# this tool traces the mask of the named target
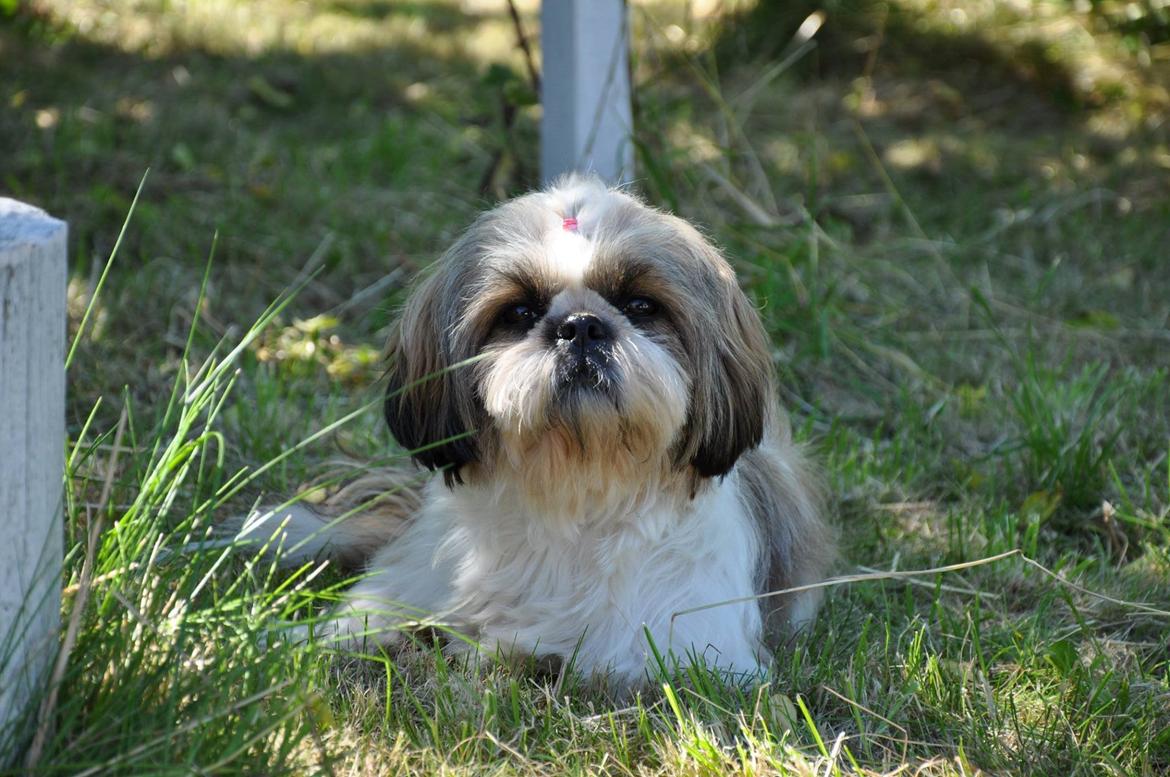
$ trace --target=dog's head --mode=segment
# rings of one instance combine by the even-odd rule
[[[467,478],[519,479],[534,490],[552,492],[568,480],[582,485],[574,490],[617,495],[630,491],[623,486],[674,473],[699,480],[727,473],[740,455],[760,442],[772,404],[771,367],[766,337],[756,312],[738,286],[732,268],[703,236],[685,221],[653,209],[590,178],[569,177],[546,191],[517,198],[481,216],[444,256],[410,296],[392,345],[392,363],[385,411],[392,433],[426,467],[445,468],[449,483]]]

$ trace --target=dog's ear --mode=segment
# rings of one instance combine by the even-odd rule
[[[732,468],[741,455],[761,442],[773,405],[773,369],[767,336],[757,311],[738,285],[730,267],[712,246],[703,241],[702,250],[717,271],[708,280],[704,294],[712,302],[705,315],[695,317],[688,347],[694,371],[688,421],[676,450],[681,464],[688,463],[703,477],[723,476]]]
[[[476,459],[477,451],[468,399],[468,376],[459,374],[461,370],[455,364],[448,341],[450,303],[442,272],[431,273],[411,294],[390,344],[390,364],[384,411],[391,432],[401,445],[410,451],[417,462],[431,469],[444,469],[447,483],[461,482],[460,468]]]

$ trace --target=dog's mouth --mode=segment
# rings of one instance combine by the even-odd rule
[[[556,398],[561,402],[574,401],[591,394],[609,397],[615,396],[618,386],[612,356],[608,349],[600,348],[583,349],[570,348],[562,351],[558,356],[554,377]]]

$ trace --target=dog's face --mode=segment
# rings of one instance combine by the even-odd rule
[[[743,452],[760,442],[772,401],[770,352],[758,316],[738,287],[732,268],[692,226],[589,179],[571,178],[552,189],[513,200],[482,216],[439,262],[409,298],[394,343],[385,415],[395,436],[424,466],[446,469],[449,483],[467,478],[516,483],[563,505],[571,492],[586,500],[610,495],[624,499],[644,485],[679,475],[695,480],[725,474]]]

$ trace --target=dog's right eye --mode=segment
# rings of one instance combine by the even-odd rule
[[[531,328],[540,317],[540,312],[534,307],[530,305],[521,303],[509,306],[503,309],[499,318],[502,323],[512,326],[522,326],[526,328]]]

